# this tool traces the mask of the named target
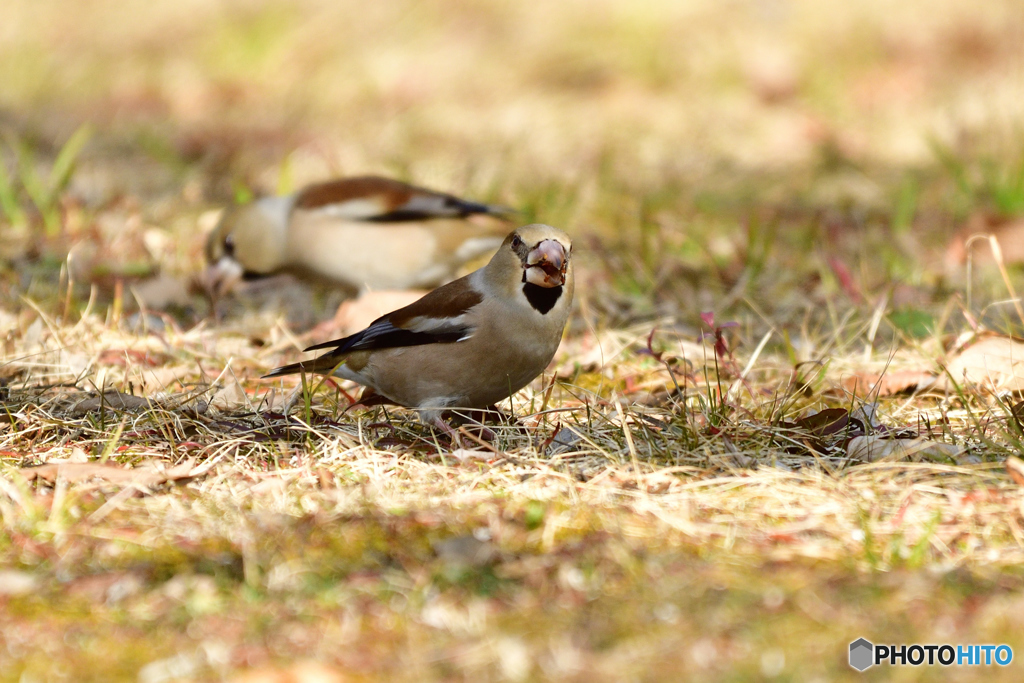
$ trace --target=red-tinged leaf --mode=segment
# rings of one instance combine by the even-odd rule
[[[700,314],[701,321],[710,328],[713,329],[715,328],[715,314],[712,312],[704,312]]]
[[[646,343],[646,348],[638,353],[649,355],[660,361],[662,360],[663,352],[655,352],[652,346],[653,338],[656,332],[657,328],[652,328],[652,329],[647,338]]]
[[[548,437],[544,441],[538,450],[542,453],[546,452],[547,449],[555,439],[557,434],[559,434],[561,427],[560,421],[557,421],[555,426]]]
[[[863,297],[853,275],[847,266],[835,256],[828,258],[828,263],[843,290],[853,301],[858,302],[863,301]]]
[[[714,347],[717,356],[723,360],[724,360],[732,355],[729,350],[724,336],[716,331],[716,339]]]

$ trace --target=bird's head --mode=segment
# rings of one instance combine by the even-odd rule
[[[218,223],[207,239],[205,253],[208,266],[201,277],[203,285],[214,297],[227,294],[244,278],[268,275],[281,268],[286,248],[285,222],[288,217],[275,215],[281,212],[275,204],[281,198],[270,198],[227,209]]]
[[[532,224],[521,227],[509,234],[487,267],[488,275],[497,286],[507,290],[522,289],[528,294],[533,287],[556,291],[564,286],[572,287],[572,243],[568,235],[562,231],[544,224]]]

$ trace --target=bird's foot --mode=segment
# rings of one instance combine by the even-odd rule
[[[452,449],[460,448],[464,447],[463,442],[457,430],[453,429],[445,420],[440,417],[435,417],[430,420],[430,424],[449,437]]]

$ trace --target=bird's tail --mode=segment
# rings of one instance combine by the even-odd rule
[[[345,361],[345,357],[332,356],[332,354],[327,354],[317,358],[287,365],[276,368],[261,378],[262,379],[274,378],[291,374],[303,373],[314,374],[331,374]]]
[[[515,218],[520,212],[517,210],[509,207],[487,204],[453,197],[449,199],[449,203],[455,205],[463,216],[467,216],[475,214],[480,214],[489,215],[508,220]]]
[[[521,213],[519,210],[509,207],[498,205],[483,204],[484,209],[483,213],[503,219],[508,220],[516,219]]]

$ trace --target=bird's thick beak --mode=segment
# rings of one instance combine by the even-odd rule
[[[212,298],[219,298],[231,292],[242,279],[243,271],[242,265],[230,257],[224,256],[207,267],[200,277],[200,284]]]
[[[561,286],[565,283],[565,275],[568,263],[564,247],[558,242],[554,240],[544,240],[539,244],[528,254],[525,281],[542,287],[551,288]]]

